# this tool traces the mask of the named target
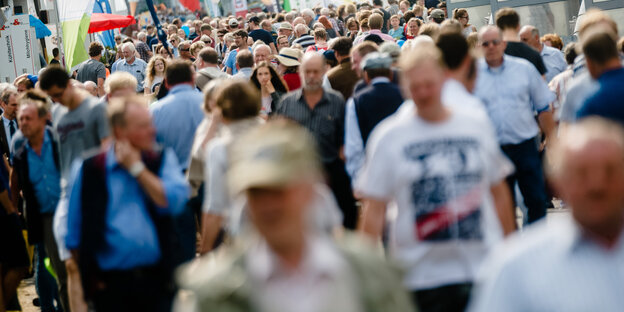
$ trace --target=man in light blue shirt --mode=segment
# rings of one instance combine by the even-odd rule
[[[549,151],[549,163],[554,164],[549,177],[562,200],[566,202],[572,211],[570,215],[561,216],[545,221],[506,241],[483,266],[470,311],[505,311],[509,312],[532,311],[598,311],[609,312],[622,311],[624,300],[622,293],[624,286],[624,197],[621,190],[624,185],[624,135],[620,125],[594,117],[569,126],[559,137],[558,144]]]
[[[547,71],[545,74],[546,81],[549,82],[557,75],[567,69],[567,64],[563,54],[560,50],[544,45],[540,40],[540,35],[538,29],[531,25],[526,25],[521,30],[519,34],[522,41],[524,42],[539,52],[546,67]]]
[[[144,80],[146,76],[146,70],[147,64],[141,59],[136,57],[135,52],[135,46],[131,42],[127,42],[122,45],[122,53],[124,56],[124,60],[120,61],[117,63],[115,71],[123,71],[127,72],[131,74],[136,78],[138,83],[136,93],[143,92],[143,86]]]
[[[92,303],[96,311],[168,311],[173,297],[172,290],[168,287],[173,268],[170,264],[176,256],[174,246],[170,243],[175,236],[169,224],[174,216],[183,212],[190,191],[174,153],[168,149],[162,151],[154,149],[155,133],[149,112],[140,96],[112,100],[109,106],[110,123],[115,140],[108,149],[73,165],[69,188],[68,229],[65,243],[78,263],[82,279],[90,283],[83,283],[85,298]]]
[[[520,58],[504,55],[506,44],[502,39],[501,31],[492,25],[482,29],[479,33],[479,45],[483,48],[484,56],[478,63],[479,70],[474,94],[482,100],[494,126],[502,149],[514,164],[516,171],[507,181],[513,195],[513,189],[517,180],[528,210],[528,221],[533,222],[545,216],[547,199],[541,161],[538,152],[536,138],[541,127],[547,138],[551,137],[554,127],[554,121],[549,105],[555,97],[535,68],[528,62]],[[538,114],[539,126],[535,120],[535,114]]]
[[[168,95],[150,107],[154,125],[156,129],[156,137],[158,142],[165,146],[173,149],[179,161],[180,167],[185,171],[190,163],[190,154],[195,132],[198,126],[204,118],[204,113],[202,109],[203,97],[202,93],[195,88],[195,75],[190,62],[184,61],[175,61],[167,67],[165,80],[165,84],[169,90]]]

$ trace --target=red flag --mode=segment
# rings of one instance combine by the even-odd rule
[[[199,0],[179,0],[182,5],[189,10],[193,12],[197,11],[201,9],[200,6]]]

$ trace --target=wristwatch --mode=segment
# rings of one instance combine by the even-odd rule
[[[132,177],[137,178],[140,174],[145,168],[145,166],[142,161],[138,161],[131,166],[128,171]]]

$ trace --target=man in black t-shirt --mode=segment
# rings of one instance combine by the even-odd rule
[[[250,30],[248,34],[249,38],[252,38],[253,42],[260,40],[270,47],[273,53],[277,55],[277,52],[271,33],[261,28],[260,27],[261,20],[255,16],[250,18],[248,22],[249,26],[249,30]],[[250,44],[251,45],[254,43]]]
[[[533,64],[541,75],[544,76],[547,71],[540,54],[528,45],[521,41],[519,34],[520,26],[520,17],[514,9],[508,8],[503,8],[498,11],[495,18],[497,27],[499,27],[503,34],[503,40],[507,42],[507,46],[504,52],[505,54],[525,59]]]

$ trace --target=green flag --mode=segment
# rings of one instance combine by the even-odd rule
[[[288,12],[292,11],[291,10],[290,0],[284,0],[283,7],[284,11]]]

